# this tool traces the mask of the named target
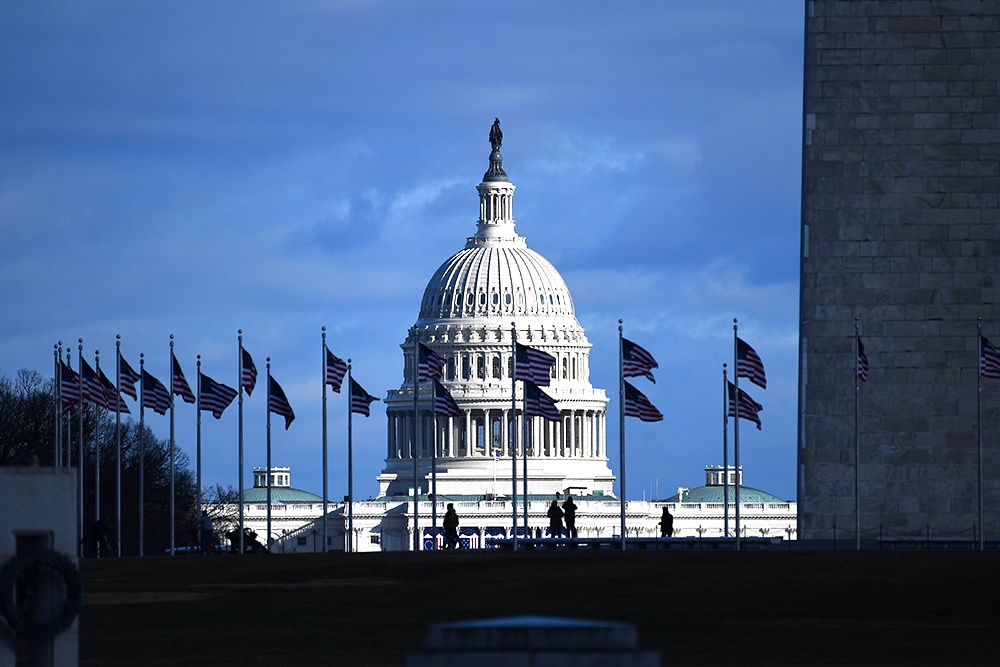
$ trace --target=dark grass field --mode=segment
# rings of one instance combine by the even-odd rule
[[[630,622],[638,626],[641,648],[660,650],[662,665],[979,665],[1000,663],[1000,562],[993,552],[605,552],[563,551],[511,553],[481,552],[228,556],[86,560],[82,566],[86,590],[80,625],[81,665],[297,665],[402,666],[406,652],[422,647],[425,627],[438,622],[531,614]]]

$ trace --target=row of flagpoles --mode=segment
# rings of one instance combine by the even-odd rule
[[[977,333],[979,340],[979,372],[977,376],[977,452],[978,498],[978,523],[977,540],[979,550],[984,549],[985,531],[983,461],[982,394],[982,378],[1000,379],[1000,349],[982,335],[982,324],[980,318],[977,322]],[[854,454],[855,518],[855,549],[861,549],[860,454],[860,383],[867,381],[870,368],[869,359],[860,335],[860,325],[856,317],[855,324],[855,343],[856,363],[855,386],[855,450]]]
[[[162,416],[170,411],[170,518],[171,554],[174,550],[174,396],[197,405],[197,511],[201,511],[201,411],[210,411],[217,420],[238,397],[239,427],[239,499],[243,498],[243,397],[252,395],[258,375],[252,356],[243,346],[242,329],[238,336],[239,373],[235,389],[202,373],[200,354],[197,359],[197,390],[193,392],[174,353],[173,335],[170,341],[171,370],[169,389],[144,368],[144,355],[140,355],[139,373],[121,355],[119,335],[116,345],[116,383],[112,383],[100,368],[100,354],[95,352],[95,369],[84,360],[82,338],[79,344],[79,371],[71,369],[71,351],[66,349],[66,362],[61,361],[62,346],[57,344],[56,367],[60,405],[65,410],[82,401],[116,413],[116,424],[120,426],[120,415],[131,413],[121,394],[140,402],[140,469],[145,407]],[[325,326],[322,333],[323,373],[323,542],[326,550],[328,530],[327,387],[339,393],[345,375],[349,378],[348,433],[348,511],[345,549],[352,550],[353,508],[352,414],[370,415],[370,402],[377,401],[350,376],[351,367],[327,348]],[[662,421],[663,415],[638,388],[624,378],[645,377],[655,383],[656,360],[646,349],[624,337],[621,319],[619,323],[621,499],[621,538],[625,543],[625,416],[648,422]],[[517,410],[516,382],[522,382],[522,411],[525,417],[536,416],[559,422],[563,417],[554,399],[540,388],[549,386],[555,358],[548,353],[516,342],[516,329],[512,328],[514,371],[512,378],[512,414]],[[735,383],[726,382],[727,408],[725,417],[745,418],[760,426],[759,411],[763,408],[738,387],[741,376],[766,389],[763,365],[755,350],[737,336],[734,324],[734,347]],[[445,359],[414,338],[417,348],[414,358],[415,370],[414,412],[416,421],[420,383],[433,382],[432,414],[457,417],[462,411],[439,379],[446,365]],[[271,512],[271,413],[285,418],[286,431],[296,416],[280,384],[272,377],[268,357],[267,438],[267,531],[270,540]],[[420,549],[417,506],[420,442],[414,442],[414,550]],[[512,447],[512,535],[516,544],[518,511],[516,445]],[[523,530],[528,533],[528,476],[527,445],[522,445]],[[239,508],[239,552],[243,552],[244,519],[242,501]],[[735,468],[739,470],[738,419],[734,419]],[[725,495],[728,501],[728,444],[724,442]],[[120,441],[115,440],[119,462],[116,500],[120,515]],[[62,420],[60,416],[57,440],[57,462],[61,461]],[[431,493],[436,495],[436,461],[431,461]],[[739,535],[739,480],[737,471],[736,492],[736,528]],[[81,494],[80,527],[82,535],[82,465],[79,470]],[[95,520],[100,519],[99,492],[95,509]],[[81,411],[79,452],[83,452]],[[142,548],[142,513],[140,509],[140,553]],[[523,442],[527,443],[527,423],[525,419]],[[116,538],[120,553],[120,521]],[[726,501],[726,531],[728,535],[728,505]],[[100,486],[98,462],[96,489]],[[142,503],[142,482],[140,478],[140,507]],[[431,517],[436,531],[436,516]],[[415,428],[415,440],[421,431]]]
[[[62,361],[63,343],[56,344],[55,359],[59,410],[55,458],[57,465],[71,465],[70,426],[66,426],[66,458],[63,462],[63,414],[80,402],[116,413],[116,499],[118,516],[121,509],[121,463],[120,418],[131,411],[121,394],[139,402],[140,422],[139,544],[142,555],[143,535],[143,465],[144,409],[149,408],[161,416],[170,411],[170,547],[174,552],[174,396],[197,406],[197,510],[201,510],[201,411],[210,411],[217,420],[238,396],[239,418],[239,498],[243,499],[243,396],[252,396],[258,373],[251,355],[244,349],[241,329],[238,338],[239,374],[236,390],[202,373],[200,354],[197,358],[197,390],[193,392],[174,353],[174,339],[170,336],[171,366],[169,388],[146,370],[142,354],[137,373],[121,354],[121,336],[116,337],[116,384],[101,369],[99,352],[95,352],[94,368],[83,357],[83,339],[78,340],[78,371],[72,369],[70,347],[66,347],[66,361]],[[738,325],[734,319],[734,382],[728,381],[724,363],[724,449],[723,453],[725,532],[728,536],[728,417],[734,417],[735,520],[736,536],[740,535],[739,419],[747,419],[761,429],[759,412],[764,408],[738,386],[741,377],[766,390],[766,377],[762,361],[754,348],[738,336]],[[625,416],[648,422],[662,421],[663,416],[645,395],[624,378],[645,377],[655,383],[653,372],[659,366],[648,350],[624,338],[619,319],[621,526],[622,547],[625,539]],[[327,386],[339,394],[345,374],[349,379],[348,432],[348,528],[345,549],[352,550],[353,514],[352,414],[370,415],[370,403],[379,399],[367,393],[351,376],[350,359],[346,363],[328,349],[323,326],[323,543],[326,550],[328,530],[327,421]],[[523,382],[522,414],[560,422],[562,417],[554,399],[540,388],[549,386],[555,358],[546,352],[518,343],[512,326],[514,370],[512,378],[512,412],[516,412],[516,382]],[[432,414],[458,417],[462,411],[439,379],[447,361],[422,343],[416,342],[414,408],[416,415],[420,383],[433,382]],[[869,360],[856,321],[855,445],[856,537],[860,549],[860,382],[868,381]],[[1000,379],[1000,350],[982,335],[979,323],[980,350],[978,443],[980,527],[983,519],[982,440],[982,378]],[[268,396],[267,401],[268,539],[270,539],[271,469],[270,414],[284,417],[286,431],[296,416],[281,386],[270,375],[270,357],[267,361]],[[79,530],[83,535],[83,410],[79,412]],[[512,446],[512,537],[517,541],[517,449]],[[417,516],[419,443],[414,442],[414,550],[420,549]],[[527,445],[523,445],[523,528],[528,533]],[[100,520],[100,447],[95,448],[95,521]],[[240,553],[243,549],[243,502],[239,508]],[[432,494],[436,492],[436,465],[432,459]],[[116,545],[121,553],[121,525],[117,522]],[[528,442],[526,421],[523,444]],[[983,530],[978,531],[982,549]]]
[[[202,500],[201,477],[201,412],[208,411],[218,420],[238,396],[239,551],[244,551],[244,505],[243,406],[244,394],[251,396],[256,385],[258,373],[252,357],[243,346],[241,329],[238,335],[238,389],[217,381],[202,372],[200,354],[197,358],[197,390],[193,391],[174,352],[174,336],[169,336],[171,365],[169,387],[146,370],[144,354],[140,354],[139,372],[135,371],[121,354],[121,336],[116,337],[116,384],[100,369],[100,352],[95,351],[95,366],[91,367],[84,357],[83,338],[78,341],[78,371],[72,369],[71,348],[66,347],[66,361],[62,360],[63,347],[61,342],[55,346],[55,371],[58,410],[55,449],[56,466],[71,465],[71,431],[66,429],[66,460],[63,461],[63,416],[80,403],[77,450],[79,501],[78,529],[82,538],[85,533],[83,523],[83,406],[87,404],[116,413],[116,518],[121,516],[121,415],[131,413],[122,393],[139,403],[139,554],[144,555],[144,421],[146,407],[163,416],[169,411],[170,474],[169,479],[170,553],[175,553],[175,452],[174,397],[179,396],[185,403],[196,404],[196,510],[200,515]],[[326,330],[323,326],[322,340],[323,362],[323,485],[324,508],[323,543],[326,551],[328,499],[326,395],[327,387],[339,393],[346,374],[350,390],[348,406],[348,436],[349,500],[353,499],[352,493],[351,418],[354,413],[370,416],[370,403],[379,399],[368,394],[351,376],[350,359],[346,363],[330,351],[326,344]],[[266,368],[268,384],[267,409],[267,541],[271,536],[271,413],[283,417],[286,431],[296,417],[283,389],[271,374],[271,360],[268,356]],[[101,520],[100,495],[100,446],[95,446],[95,523]],[[116,553],[121,554],[121,523],[119,519],[116,523]]]

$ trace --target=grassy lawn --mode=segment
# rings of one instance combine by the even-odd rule
[[[85,605],[81,615],[81,665],[311,665],[402,666],[406,652],[422,648],[426,626],[440,622],[530,614],[630,622],[638,627],[641,648],[660,650],[663,665],[719,665],[994,664],[999,660],[993,633],[1000,629],[1000,605],[997,600],[1000,564],[994,552],[568,552],[478,552],[229,556],[85,560]]]

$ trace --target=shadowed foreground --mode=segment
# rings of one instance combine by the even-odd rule
[[[622,621],[637,624],[641,648],[660,650],[663,665],[987,664],[998,659],[992,636],[1000,626],[1000,608],[994,598],[1000,578],[996,554],[969,552],[494,552],[270,555],[86,560],[83,565],[86,596],[81,618],[81,665],[381,665],[401,667],[407,651],[419,649],[429,623],[528,614]]]

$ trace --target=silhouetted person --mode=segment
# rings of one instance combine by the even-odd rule
[[[110,548],[107,535],[107,522],[102,518],[94,522],[92,529],[92,533],[91,540],[94,546],[94,555],[99,558],[103,555],[108,555]]]
[[[198,520],[197,524],[197,528],[199,536],[200,547],[203,554],[208,554],[212,541],[214,531],[211,518],[207,515],[207,511],[203,510],[201,516]]]
[[[550,536],[554,538],[562,537],[563,531],[563,520],[564,512],[559,506],[557,500],[552,500],[551,504],[548,510],[547,515],[550,521]]]
[[[444,538],[444,549],[456,549],[460,548],[458,533],[459,519],[452,503],[448,503],[445,516],[443,520]]]
[[[673,517],[666,506],[664,506],[662,516],[660,522],[660,537],[671,537],[673,530]]]
[[[563,504],[562,507],[565,519],[565,528],[567,537],[574,538],[578,536],[577,530],[575,526],[575,518],[577,507],[575,504],[571,495],[569,495]]]

